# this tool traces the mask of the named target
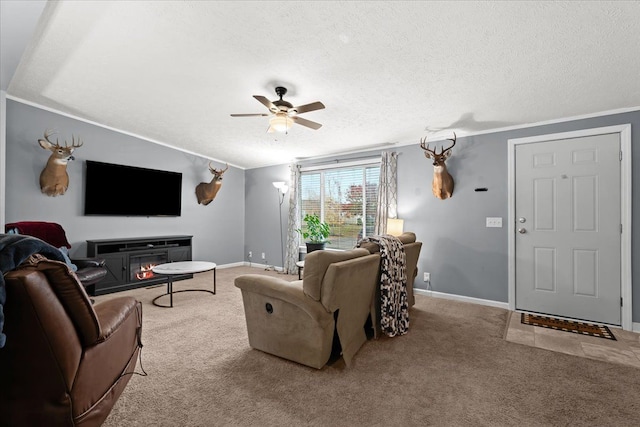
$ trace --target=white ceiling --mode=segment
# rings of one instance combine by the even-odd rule
[[[8,97],[30,102],[243,168],[252,168],[370,147],[416,144],[423,135],[436,139],[455,130],[459,136],[499,128],[640,106],[640,2],[534,2],[262,1],[65,1],[48,3],[8,87]],[[305,113],[302,117],[324,124],[318,131],[295,125],[287,135],[266,133],[268,117],[231,118],[229,113],[260,113],[268,111],[252,95],[277,99],[274,89],[278,84],[289,88],[284,98],[295,106],[321,100],[327,109]],[[61,135],[73,133],[74,129],[59,129]]]

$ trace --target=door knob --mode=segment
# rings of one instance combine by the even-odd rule
[[[521,223],[525,223],[526,222],[526,218],[522,217],[520,217],[518,221]]]
[[[524,234],[528,231],[524,228],[519,228],[518,231],[520,234]]]

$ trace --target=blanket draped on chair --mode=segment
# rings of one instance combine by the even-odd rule
[[[57,248],[64,247],[71,249],[71,245],[67,240],[65,231],[60,224],[51,222],[37,221],[19,221],[21,222],[7,223],[5,226],[5,232],[25,235],[35,237]]]
[[[32,255],[38,253],[50,259],[65,262],[64,258],[58,249],[39,239],[33,237],[16,234],[0,234],[0,334],[0,348],[4,347],[6,340],[6,336],[2,332],[4,324],[4,312],[3,308],[6,301],[6,293],[4,277],[4,273],[13,270]]]
[[[373,242],[379,246],[381,258],[380,289],[380,300],[381,314],[380,325],[382,332],[391,337],[407,334],[409,327],[409,317],[407,291],[406,258],[402,242],[396,237],[389,235],[378,235],[361,239],[357,246],[365,242]]]

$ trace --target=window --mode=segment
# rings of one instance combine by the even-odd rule
[[[301,223],[304,228],[302,219],[307,214],[317,214],[321,219],[329,224],[331,231],[327,248],[338,249],[353,249],[360,238],[373,234],[377,204],[377,198],[380,168],[379,161],[369,161],[363,162],[352,162],[348,166],[336,167],[303,168],[301,172],[300,205]]]

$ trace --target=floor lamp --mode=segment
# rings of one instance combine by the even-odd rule
[[[273,186],[276,188],[279,200],[279,211],[280,233],[281,247],[282,267],[282,271],[284,274],[284,249],[283,240],[282,217],[282,207],[285,195],[288,190],[288,187],[285,182],[272,182]]]

